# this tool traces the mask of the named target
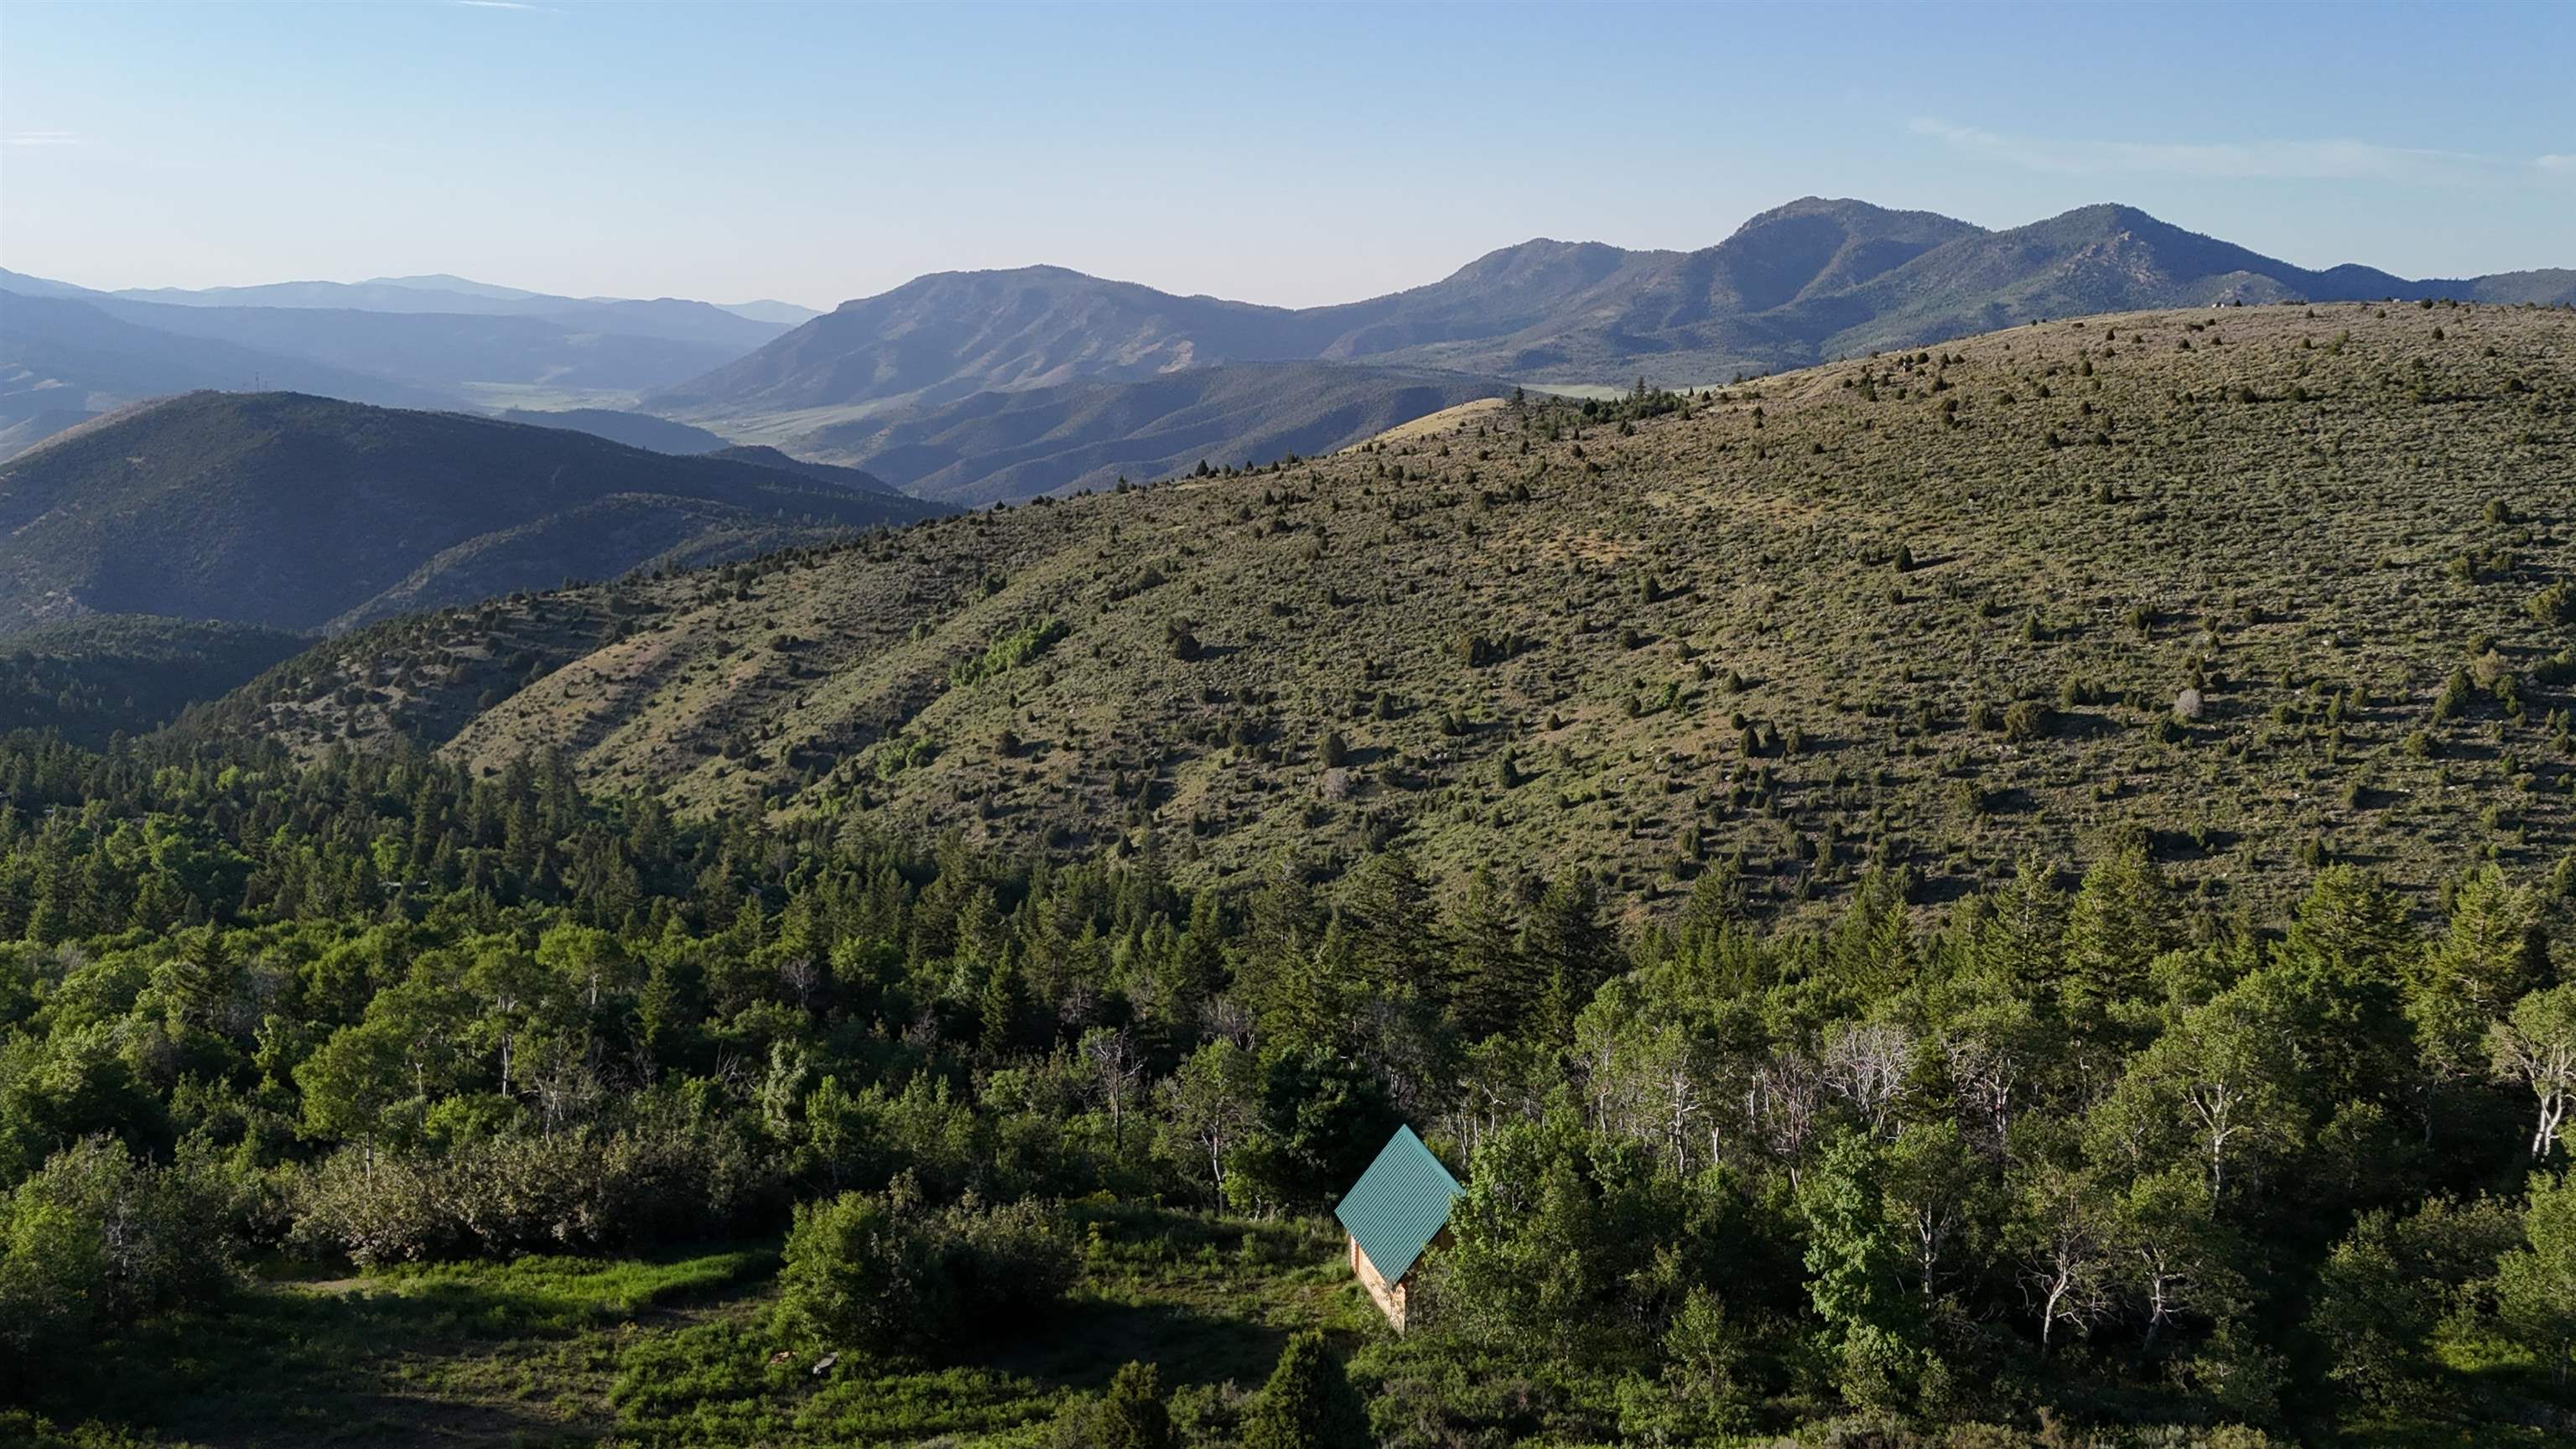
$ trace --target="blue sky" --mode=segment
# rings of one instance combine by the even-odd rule
[[[85,5],[0,0],[0,265],[93,286],[201,285],[441,271],[572,294],[781,297],[822,307],[934,270],[1050,262],[1170,288],[1290,304],[1345,300],[1433,280],[1482,252],[1537,235],[1686,248],[1717,242],[1751,213],[1804,194],[1851,196],[2004,226],[2111,199],[2308,266],[2357,261],[2412,275],[2457,275],[2576,262],[2576,5],[1734,5],[1149,7],[426,3]]]

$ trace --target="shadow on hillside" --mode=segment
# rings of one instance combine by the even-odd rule
[[[1093,1391],[1103,1389],[1120,1366],[1131,1361],[1156,1363],[1167,1386],[1224,1382],[1259,1383],[1271,1372],[1288,1336],[1285,1330],[1222,1315],[1189,1304],[1169,1302],[1125,1303],[1094,1299],[1068,1304],[1023,1345],[990,1360],[990,1367],[1054,1386]]]

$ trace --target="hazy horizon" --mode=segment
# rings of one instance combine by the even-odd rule
[[[2420,278],[2576,265],[2576,108],[2556,71],[2576,39],[2567,8],[2507,5],[2347,12],[2328,30],[2302,7],[2210,9],[2175,6],[1937,13],[1865,6],[1823,24],[1813,8],[1102,8],[552,5],[449,0],[411,5],[11,7],[0,48],[0,266],[101,290],[440,274],[558,294],[789,301],[824,310],[931,272],[1050,264],[1175,291],[1292,307],[1349,301],[1433,282],[1483,253],[1541,235],[1644,249],[1709,246],[1749,216],[1802,195],[1844,196],[2003,228],[2111,200],[2311,269],[2351,262]],[[2407,103],[2466,93],[2476,106]]]

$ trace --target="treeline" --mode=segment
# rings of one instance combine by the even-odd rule
[[[1830,921],[1757,926],[1720,865],[1671,917],[1635,921],[1584,877],[1498,869],[1439,884],[1389,848],[1328,881],[1293,858],[1233,895],[1184,888],[1149,858],[1065,864],[873,838],[864,820],[680,822],[651,803],[586,799],[560,762],[530,761],[485,778],[416,753],[339,754],[317,764],[175,744],[85,750],[24,736],[0,747],[0,1337],[12,1384],[171,1306],[219,1302],[241,1257],[274,1246],[370,1264],[796,1230],[782,1333],[971,1352],[975,1309],[1055,1282],[1047,1203],[1092,1196],[1252,1213],[1320,1211],[1343,1192],[1400,1120],[1416,1124],[1468,1182],[1451,1248],[1427,1260],[1425,1329],[1352,1362],[1381,1440],[1425,1445],[1532,1437],[1689,1443],[1853,1408],[1937,1422],[2077,1419],[2300,1431],[2373,1419],[2567,1426],[2576,1345],[2576,1203],[2561,1133],[2576,1086],[2576,981],[2565,968],[2568,901],[2479,865],[2420,910],[2353,866],[2327,867],[2286,922],[2215,919],[2167,888],[2142,837],[2114,842],[2076,879],[2041,863],[1936,915],[1877,875]],[[887,1282],[924,1304],[918,1335],[879,1320]]]

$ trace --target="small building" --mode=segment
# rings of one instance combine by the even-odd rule
[[[1427,1249],[1447,1243],[1450,1211],[1463,1189],[1409,1127],[1399,1128],[1334,1211],[1349,1236],[1349,1258],[1354,1273],[1399,1334],[1406,1328],[1409,1296],[1407,1279]]]

